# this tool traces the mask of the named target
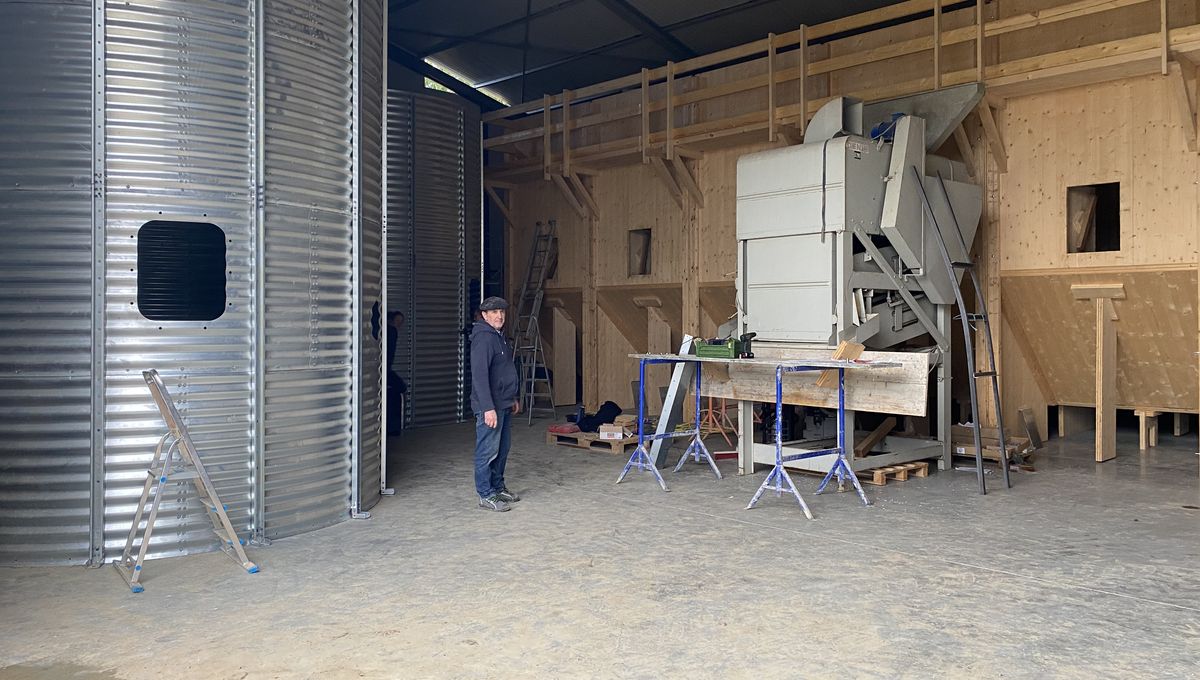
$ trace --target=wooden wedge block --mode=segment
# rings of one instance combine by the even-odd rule
[[[838,344],[831,358],[837,360],[853,360],[859,358],[865,350],[865,346],[861,344],[847,341],[843,341]],[[838,385],[838,371],[833,369],[823,370],[815,383],[817,387],[826,388],[836,388]]]

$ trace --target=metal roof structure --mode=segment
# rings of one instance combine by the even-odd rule
[[[449,86],[486,109],[522,102],[632,73],[643,67],[657,67],[669,60],[679,61],[765,37],[770,32],[780,33],[893,4],[887,0],[389,0],[389,53],[391,60]],[[465,93],[463,84],[479,92]],[[447,74],[459,84],[447,82]]]

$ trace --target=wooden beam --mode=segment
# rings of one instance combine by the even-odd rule
[[[780,124],[778,132],[780,137],[789,145],[796,145],[802,143],[803,138],[803,134],[797,125],[785,124]]]
[[[641,71],[641,103],[640,107],[641,119],[641,127],[640,146],[643,163],[648,163],[650,159],[648,154],[649,148],[650,125],[649,120],[649,70],[644,67]]]
[[[683,201],[681,189],[677,182],[661,157],[654,155],[651,159],[651,165],[681,209],[683,206]]]
[[[1169,43],[1169,25],[1167,7],[1167,0],[1160,0],[1159,6],[1160,24],[1160,33],[1161,75],[1168,75]]]
[[[1087,283],[1085,284],[1072,284],[1071,287],[1072,296],[1077,300],[1102,298],[1117,299],[1125,299],[1124,283]]]
[[[1113,306],[1110,299],[1097,297],[1095,301],[1096,319],[1096,416],[1095,462],[1103,462],[1116,457],[1116,438],[1115,431],[1116,409],[1116,335],[1115,326],[1112,320]]]
[[[543,153],[543,171],[544,179],[549,180],[551,177],[551,166],[552,160],[551,137],[552,122],[551,119],[551,99],[548,94],[543,96]]]
[[[1142,409],[1135,409],[1134,414],[1139,418],[1139,449],[1144,451],[1149,448],[1157,446],[1158,416],[1161,414],[1157,411]]]
[[[673,161],[675,179],[692,197],[696,204],[700,207],[704,207],[704,195],[693,174],[686,164],[677,154]]]
[[[563,176],[571,176],[571,170],[570,113],[570,90],[564,89],[562,95],[562,158],[563,158],[561,167]]]
[[[578,358],[576,348],[576,325],[562,308],[552,308],[552,325],[551,362],[553,373],[552,395],[554,406],[572,405],[576,404],[576,378],[578,371]]]
[[[577,198],[581,200],[588,208],[592,217],[596,219],[600,218],[600,212],[598,204],[591,192],[584,183],[578,173],[573,173],[568,177],[574,190]]]
[[[1007,322],[1018,349],[1022,355],[1036,384],[1044,399],[1049,403],[1056,403],[1056,396],[1052,386],[1043,369],[1035,348],[1022,327],[1017,320],[1013,319],[1009,312],[1010,304],[1001,304],[1001,317]]]
[[[1188,433],[1190,426],[1188,414],[1182,413],[1173,413],[1173,436],[1178,437]]]
[[[674,62],[668,61],[666,68],[666,132],[665,153],[668,160],[672,159],[674,155],[674,83],[675,67]]]
[[[1087,188],[1086,191],[1081,190],[1073,197],[1069,192],[1068,201],[1069,218],[1068,231],[1072,246],[1070,252],[1082,252],[1095,223],[1094,216],[1098,197],[1094,188]],[[1072,201],[1072,197],[1077,199]]]
[[[983,52],[985,32],[983,16],[983,10],[984,0],[976,0],[976,10],[975,14],[976,28],[975,44],[976,76],[976,82],[983,82],[985,69]]]
[[[977,105],[977,111],[983,126],[984,132],[998,169],[1002,173],[1007,172],[1007,155],[996,124],[990,104],[986,97]]]
[[[935,90],[941,89],[941,28],[942,10],[940,0],[932,0],[933,6],[933,85]]]
[[[1194,98],[1194,80],[1192,80],[1193,85],[1189,85],[1189,78],[1184,72],[1189,69],[1177,61],[1172,61],[1169,65],[1168,82],[1180,117],[1186,144],[1189,151],[1194,152],[1198,151],[1198,136],[1196,110]],[[1194,67],[1191,74],[1194,78]]]
[[[801,141],[807,126],[807,111],[808,107],[807,88],[808,64],[808,44],[807,27],[804,23],[800,25],[799,32],[799,102],[800,114],[798,126]]]
[[[854,445],[854,458],[860,458],[865,456],[890,433],[895,426],[897,421],[895,417],[888,417],[862,440]]]
[[[509,207],[501,199],[495,190],[492,185],[485,185],[485,190],[488,196],[490,197],[501,213],[505,221],[516,228],[517,224],[510,211]]]
[[[768,141],[772,143],[776,141],[777,128],[776,109],[776,50],[775,43],[776,33],[768,33],[767,72],[768,106]]]
[[[979,170],[976,166],[976,161],[973,149],[968,136],[961,122],[954,130],[953,134],[957,146],[964,160],[967,164],[969,170],[972,177],[979,177]]]
[[[587,211],[574,194],[571,188],[563,176],[555,173],[552,177],[553,182],[559,189],[564,198],[580,217],[585,219],[589,216]]]

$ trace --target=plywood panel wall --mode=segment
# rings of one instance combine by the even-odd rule
[[[1000,177],[1002,270],[1064,269],[1085,267],[1159,265],[1197,261],[1198,155],[1187,151],[1180,119],[1165,78],[1155,75],[1009,100],[1002,114],[1009,171]],[[1121,251],[1067,254],[1066,187],[1103,182],[1121,182]]]
[[[554,277],[548,281],[547,288],[577,288],[587,284],[584,279],[588,254],[588,223],[565,200],[557,187],[549,181],[537,181],[521,185],[512,201],[514,218],[518,221],[517,228],[508,229],[510,239],[508,243],[510,296],[518,295],[525,276],[535,223],[557,219],[558,251],[559,262]]]
[[[1033,359],[1051,389],[1050,404],[1094,405],[1095,345],[1095,311],[1091,300],[1074,300],[1070,288],[1073,283],[1123,283],[1126,298],[1113,301],[1120,319],[1115,322],[1117,334],[1117,407],[1122,408],[1149,408],[1159,410],[1197,411],[1198,375],[1195,357],[1197,320],[1197,282],[1194,268],[1159,270],[1007,276],[1003,279],[1005,318],[1027,337]]]
[[[685,237],[683,212],[658,176],[648,165],[639,164],[606,170],[595,179],[595,197],[601,212],[597,224],[596,285],[624,285],[634,283],[677,283],[683,278]],[[633,229],[648,229],[652,231],[651,274],[644,276],[629,276],[628,261],[628,232]]]

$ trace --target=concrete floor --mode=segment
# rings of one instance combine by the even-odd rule
[[[898,678],[1194,678],[1200,675],[1200,497],[1194,436],[1164,439],[1155,453],[1138,455],[1135,432],[1121,431],[1118,460],[1098,466],[1088,460],[1091,439],[1052,440],[1035,473],[1017,475],[1014,488],[976,496],[973,474],[953,471],[867,490],[876,505],[865,509],[850,493],[812,497],[816,477],[797,477],[818,520],[806,521],[794,503],[768,495],[755,511],[742,509],[764,474],[737,478],[730,460],[720,483],[699,465],[667,478],[673,491],[664,495],[647,476],[612,485],[623,461],[610,455],[545,446],[537,426],[517,426],[508,481],[525,499],[507,514],[476,510],[470,476],[471,425],[407,433],[391,467],[397,496],[382,501],[368,521],[352,521],[251,551],[264,572],[245,576],[220,553],[151,562],[143,595],[131,595],[112,568],[0,569],[0,678],[414,678],[541,677]]]

